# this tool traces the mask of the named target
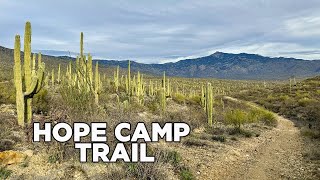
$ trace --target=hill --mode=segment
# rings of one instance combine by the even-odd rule
[[[174,63],[156,64],[150,64],[132,63],[132,69],[139,70],[139,71],[152,73],[160,76],[164,70],[168,76],[190,77],[205,78],[239,79],[250,79],[254,80],[265,79],[273,80],[280,79],[286,79],[292,76],[301,77],[306,77],[318,75],[320,74],[320,61],[314,60],[313,61],[290,58],[282,58],[284,57],[273,58],[252,54],[240,53],[242,54],[233,54],[217,52],[209,56],[191,59],[182,60]],[[102,62],[107,65],[114,66],[119,65],[124,68],[127,64],[127,62],[112,61],[108,60]]]

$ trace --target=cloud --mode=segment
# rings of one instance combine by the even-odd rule
[[[96,57],[108,59],[129,59],[147,63],[152,63],[176,61],[188,57],[197,57],[207,55],[216,51],[222,51],[234,53],[241,52],[253,53],[270,56],[281,56],[311,59],[320,59],[317,49],[320,45],[320,2],[316,0],[301,1],[297,0],[245,0],[239,1],[201,0],[197,1],[189,0],[182,0],[178,1],[170,0],[153,1],[147,0],[136,1],[124,0],[115,1],[107,0],[88,1],[82,0],[71,0],[39,1],[35,0],[19,1],[0,0],[0,44],[12,48],[15,34],[23,34],[25,20],[31,20],[33,30],[33,49],[78,52],[80,31],[85,33],[85,51],[90,52]]]

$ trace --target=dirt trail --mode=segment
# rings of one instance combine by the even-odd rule
[[[302,138],[297,127],[295,127],[293,122],[280,116],[276,115],[278,122],[278,126],[263,133],[258,137],[247,139],[243,139],[236,143],[227,144],[223,147],[217,146],[202,148],[181,148],[179,151],[183,154],[186,159],[187,163],[191,163],[196,172],[195,172],[197,179],[257,179],[261,180],[266,179],[305,179],[306,173],[303,164],[303,158],[302,154],[303,150],[303,143]],[[233,98],[227,97],[226,98],[232,101],[239,101]],[[256,106],[255,104],[249,103],[249,105]]]

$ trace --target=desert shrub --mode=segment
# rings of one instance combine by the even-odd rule
[[[301,106],[305,107],[318,102],[317,100],[308,98],[306,97],[299,99],[298,102],[299,106]]]
[[[181,104],[185,103],[186,98],[183,94],[177,93],[176,92],[173,96],[173,100],[178,103]]]
[[[4,167],[0,167],[0,179],[6,179],[11,175],[12,171],[7,169]]]
[[[67,84],[62,84],[59,90],[60,93],[62,97],[63,102],[71,109],[72,109],[73,113],[81,113],[79,114],[87,113],[91,113],[93,112],[95,107],[95,104],[94,99],[95,101],[94,95],[93,93],[84,89],[79,89],[75,86],[70,86]]]
[[[231,109],[233,110],[228,110],[225,114],[225,119],[227,124],[232,124],[236,129],[240,129],[243,124],[247,122],[248,122],[247,113],[240,109]]]
[[[169,151],[162,149],[154,149],[155,162],[153,163],[140,163],[142,162],[134,163],[127,163],[126,162],[125,167],[127,170],[127,176],[130,177],[134,177],[138,179],[156,179],[163,180],[172,178],[173,171],[176,169],[179,170],[180,166],[180,160],[181,158],[179,154],[175,151]],[[172,174],[169,173],[172,172]]]
[[[200,106],[193,106],[185,109],[183,109],[176,111],[168,111],[165,118],[167,120],[165,121],[176,122],[184,122],[188,123],[191,127],[191,129],[194,129],[203,126],[207,122],[205,113]]]
[[[182,158],[178,152],[176,151],[169,151],[164,155],[164,159],[167,160],[164,162],[168,162],[175,165],[181,162]]]
[[[248,120],[248,122],[252,122],[253,123],[258,121],[259,119],[260,114],[261,116],[261,110],[260,110],[256,108],[252,109],[251,109],[248,114],[247,116]]]
[[[48,90],[44,89],[41,89],[33,98],[33,111],[38,114],[47,114],[49,110],[49,104],[48,106],[49,100]]]
[[[189,169],[184,169],[180,172],[180,176],[181,180],[191,180],[195,179],[192,173]]]
[[[189,104],[200,104],[201,102],[201,96],[193,96],[189,98],[188,97],[187,102]]]
[[[261,108],[254,108],[250,110],[247,115],[248,122],[250,122],[252,123],[260,121],[266,124],[267,125],[274,126],[278,123],[277,122],[276,118],[273,113]]]
[[[231,137],[230,139],[234,141],[238,141],[239,140],[235,137]]]
[[[225,129],[220,127],[209,127],[205,129],[206,133],[216,135],[223,135],[225,133]]]
[[[65,171],[63,177],[61,178],[62,180],[77,179],[89,179],[88,175],[87,174],[84,169],[80,166],[71,165],[71,166],[66,167],[64,171]]]
[[[225,142],[226,141],[226,137],[223,135],[216,135],[212,136],[212,139],[215,141]]]
[[[3,151],[9,150],[13,149],[14,144],[15,146],[15,141],[14,141],[11,139],[4,139],[0,138],[0,152]]]
[[[297,103],[295,99],[293,98],[289,98],[284,101],[283,102],[286,107],[295,107]]]
[[[0,104],[15,104],[15,88],[13,88],[14,86],[12,82],[8,82],[4,83],[0,83]]]
[[[131,100],[129,108],[131,112],[142,112],[147,110],[147,107],[142,104],[141,105],[138,101],[138,98],[131,98]]]
[[[189,137],[191,138],[186,138],[183,142],[184,145],[189,146],[205,146],[209,145],[209,141],[195,138]]]
[[[239,134],[249,138],[250,137],[254,136],[253,135],[253,132],[248,130],[235,128],[233,130],[232,128],[229,132],[229,135],[235,135]]]
[[[249,137],[248,138],[253,136],[253,132],[248,130],[241,129],[240,134],[244,135],[245,137]]]
[[[266,110],[261,110],[260,113],[261,111],[260,118],[259,116],[260,121],[266,124],[267,125],[272,126],[276,126],[277,124],[277,120],[274,114],[273,113]]]
[[[311,121],[318,121],[320,118],[320,102],[315,102],[317,103],[313,103],[307,106],[303,113],[304,113],[303,116],[304,116],[306,120]]]
[[[320,153],[319,149],[312,149],[314,150],[309,150],[308,152],[303,155],[306,157],[308,157],[308,159],[316,161],[319,161],[320,159]]]
[[[303,136],[308,137],[314,139],[320,138],[320,134],[319,130],[313,129],[311,129],[303,127],[304,128],[301,128],[300,132]]]

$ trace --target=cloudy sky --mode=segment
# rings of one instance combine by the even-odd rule
[[[114,59],[129,59],[147,63],[161,63],[186,58],[204,56],[219,51],[234,53],[246,52],[270,56],[279,56],[309,59],[320,59],[320,0],[314,0],[185,0],[106,0],[28,0],[0,0],[0,45],[12,48],[15,33],[23,35],[25,21],[31,21],[33,30],[32,49],[37,50],[49,50],[79,52],[79,37],[82,30],[85,35],[85,51],[93,54],[95,58]]]

